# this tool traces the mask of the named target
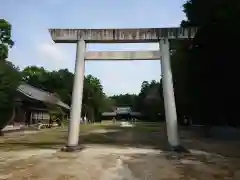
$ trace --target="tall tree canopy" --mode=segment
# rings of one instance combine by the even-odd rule
[[[113,100],[115,104],[115,106],[129,106],[133,108],[133,109],[136,108],[136,101],[137,95],[133,94],[122,94],[118,95],[110,96],[109,98]]]
[[[147,82],[149,81],[143,81],[141,87],[141,89],[138,95],[132,94],[124,94],[116,95],[109,97],[112,101],[113,99],[114,106],[129,106],[131,107],[133,111],[137,111],[142,113],[145,117],[144,116],[144,120],[151,121],[157,121],[161,120],[161,118],[160,114],[164,115],[164,110],[162,94],[162,87],[160,82],[157,82],[153,80],[154,81]]]
[[[11,38],[11,26],[6,20],[0,19],[0,100],[0,114],[1,118],[0,125],[0,129],[4,126],[6,122],[11,116],[13,111],[14,101],[14,97],[17,86],[18,87],[21,77],[18,68],[17,68],[10,62],[6,60],[8,56],[8,52],[9,48],[13,46],[13,42]]]
[[[187,20],[182,22],[182,26],[186,27],[193,26],[199,27],[198,32],[192,42],[192,48],[186,47],[181,50],[176,52],[175,61],[173,57],[172,63],[174,76],[176,79],[176,94],[177,103],[181,104],[187,99],[186,103],[190,104],[185,112],[191,114],[194,120],[206,124],[230,124],[235,125],[240,123],[236,121],[238,114],[238,108],[237,103],[240,99],[239,88],[239,80],[238,66],[237,64],[239,47],[235,44],[239,41],[240,23],[240,1],[234,0],[214,0],[210,1],[202,0],[189,0],[183,5]],[[184,85],[188,88],[184,90],[184,95],[179,98],[180,91],[179,87]],[[181,64],[176,63],[178,60],[185,63]]]
[[[9,48],[13,46],[14,44],[13,40],[11,38],[11,33],[12,29],[11,24],[9,24],[6,20],[2,19],[0,19],[0,60],[5,60],[8,56],[8,52]]]
[[[70,72],[66,69],[61,69],[57,71],[47,71],[42,67],[30,66],[25,68],[22,72],[22,80],[31,85],[36,87],[58,95],[64,102],[70,105],[71,104],[72,90],[73,84],[74,74]],[[82,104],[83,106],[82,115],[86,114],[89,118],[94,119],[98,113],[104,111],[104,106],[103,105],[106,98],[105,94],[103,92],[103,88],[99,79],[91,75],[87,75],[84,79],[83,100]]]

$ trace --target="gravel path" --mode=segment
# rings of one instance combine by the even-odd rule
[[[167,180],[173,180],[178,179],[191,180],[195,179],[204,180],[210,180],[221,179],[221,177],[229,177],[229,179],[239,179],[239,171],[230,173],[228,163],[225,158],[220,156],[207,154],[204,152],[193,152],[192,156],[177,158],[172,156],[172,154],[151,149],[129,148],[123,148],[107,146],[93,146],[88,147],[81,152],[69,153],[58,152],[54,150],[34,150],[14,153],[10,152],[1,155],[0,174],[0,179],[13,180],[19,179],[40,180],[78,180],[82,179],[87,180],[143,180],[147,179],[158,180],[162,179]],[[204,172],[204,175],[200,174]]]
[[[135,148],[122,144],[125,142],[130,145],[134,142],[139,142],[150,138],[156,138],[158,141],[163,134],[158,133],[154,133],[154,136],[145,136],[148,134],[139,133],[132,131],[123,131],[111,129],[95,129],[82,134],[96,134],[105,135],[112,138],[111,144],[105,145],[88,144],[81,152],[67,153],[60,152],[56,149],[38,148],[34,148],[28,147],[23,150],[7,151],[0,151],[0,180],[229,180],[240,180],[240,162],[239,157],[226,157],[211,153],[209,153],[221,148],[229,151],[229,149],[221,143],[215,143],[213,147],[212,144],[191,138],[191,141],[184,140],[193,146],[199,145],[205,149],[212,149],[208,153],[202,150],[191,150],[191,154],[179,155],[158,149],[144,148]],[[27,136],[35,136],[31,135],[17,136],[9,135],[8,139],[17,138],[19,142]],[[56,134],[50,134],[51,131],[46,131],[45,134],[47,138],[51,137]],[[116,141],[121,142],[113,145]],[[141,139],[135,138],[141,136]],[[65,133],[60,131],[58,133]]]

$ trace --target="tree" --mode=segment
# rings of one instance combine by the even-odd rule
[[[37,88],[43,89],[45,88],[52,89],[52,87],[47,87],[47,84],[51,84],[47,82],[49,82],[50,81],[49,76],[50,78],[49,72],[47,72],[43,67],[31,66],[27,66],[22,72],[22,80],[31,85]]]
[[[188,27],[191,26],[195,26],[199,27],[198,32],[192,42],[192,48],[186,52],[186,57],[188,60],[188,65],[189,77],[188,81],[191,94],[192,109],[194,119],[204,124],[210,125],[215,124],[225,124],[236,125],[240,123],[236,120],[238,116],[238,107],[236,104],[240,99],[239,91],[240,91],[239,85],[238,60],[238,55],[239,47],[233,42],[238,42],[239,40],[240,23],[238,19],[240,18],[240,1],[234,0],[215,0],[211,1],[201,0],[188,0],[184,5],[184,11],[186,14],[188,20],[182,22],[182,26]]]
[[[6,21],[2,19],[0,19],[0,100],[1,98],[0,105],[0,114],[1,118],[0,125],[0,130],[4,127],[14,113],[13,109],[16,104],[14,102],[14,97],[15,93],[20,81],[21,77],[18,68],[17,68],[10,62],[5,60],[8,56],[8,49],[12,47],[14,43],[11,38],[11,25]]]
[[[148,81],[144,81],[142,82],[141,89],[138,95],[134,94],[123,94],[111,96],[110,95],[109,99],[114,100],[114,105],[117,106],[130,106],[133,111],[141,112],[144,116],[145,114],[144,120],[155,121],[153,120],[158,121],[162,120],[160,115],[164,115],[164,108],[163,103],[162,88],[161,83],[154,80],[153,80],[149,82]]]
[[[129,106],[133,109],[134,109],[136,105],[136,101],[137,95],[133,94],[122,94],[118,95],[110,96],[109,98],[115,102],[115,106]]]
[[[20,74],[17,68],[11,63],[7,61],[0,61],[0,100],[1,98],[0,105],[0,114],[1,118],[0,125],[0,130],[4,127],[11,117],[12,116],[13,108],[16,105],[14,101],[15,94],[21,78]]]
[[[103,91],[103,88],[99,79],[91,75],[87,75],[84,80],[83,99],[83,107],[82,116],[87,115],[87,116],[90,120],[95,121],[97,115],[104,111],[104,106],[101,105],[103,105],[105,100],[106,100],[105,95]]]
[[[152,120],[158,121],[162,120],[160,115],[164,115],[164,110],[162,94],[162,87],[160,83],[153,80],[154,81],[149,82],[145,81],[142,83],[140,92],[137,99],[137,111],[138,111],[142,112],[145,116],[145,120],[154,121]]]
[[[71,96],[73,83],[73,79],[74,75],[66,69],[61,69],[58,71],[54,71],[50,72],[45,70],[43,67],[42,67],[31,66],[27,67],[22,71],[23,81],[33,86],[47,91],[53,93],[57,93],[64,102],[68,104],[71,104]]]
[[[72,90],[73,84],[74,74],[70,72],[66,69],[59,69],[61,70],[49,72],[48,75],[48,80],[46,84],[46,88],[50,89],[52,92],[56,92],[65,103],[70,104],[71,104],[71,100]]]
[[[190,85],[191,75],[190,68],[191,62],[187,55],[191,42],[190,43],[188,39],[187,41],[183,41],[175,46],[175,51],[176,52],[171,55],[171,62],[173,78],[174,91],[176,104],[176,108],[179,122],[181,122],[182,119],[183,121],[183,117],[186,116],[192,117],[192,110],[193,112],[192,105],[193,101],[192,100],[191,86]]]
[[[8,51],[10,47],[11,48],[14,44],[14,43],[11,38],[11,32],[12,28],[10,24],[5,20],[4,19],[0,19],[0,60],[4,60],[7,59],[8,55]]]
[[[57,93],[53,93],[53,95],[50,100],[50,102],[45,104],[48,110],[48,112],[50,116],[50,122],[48,122],[50,126],[51,126],[53,122],[57,122],[59,126],[61,126],[64,120],[66,113],[61,107],[56,105],[60,97]]]
[[[66,69],[61,69],[57,71],[47,71],[42,67],[31,66],[26,68],[22,71],[23,81],[29,84],[36,87],[58,95],[62,101],[70,105],[71,103],[72,92],[73,84],[74,74],[70,72]],[[107,98],[103,92],[103,88],[99,79],[91,75],[89,75],[84,78],[83,101],[82,106],[82,116],[87,115],[89,119],[94,120],[97,114],[103,111],[106,107],[106,103]],[[54,108],[54,113],[56,110]],[[49,109],[53,109],[52,107]]]

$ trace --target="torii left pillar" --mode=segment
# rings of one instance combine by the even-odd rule
[[[83,90],[84,78],[85,64],[85,60],[86,44],[84,40],[78,40],[77,43],[76,53],[75,70],[74,79],[72,97],[72,104],[70,116],[70,120],[68,130],[68,139],[67,146],[61,150],[69,152],[77,150],[82,149],[82,147],[83,146],[79,145],[79,139],[80,121],[82,104]]]

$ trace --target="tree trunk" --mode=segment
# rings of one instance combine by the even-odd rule
[[[17,107],[13,107],[12,115],[10,119],[8,120],[10,121],[8,121],[4,124],[0,130],[0,136],[3,136],[5,134],[1,131],[10,123],[13,122],[16,116],[16,109],[15,108]]]

